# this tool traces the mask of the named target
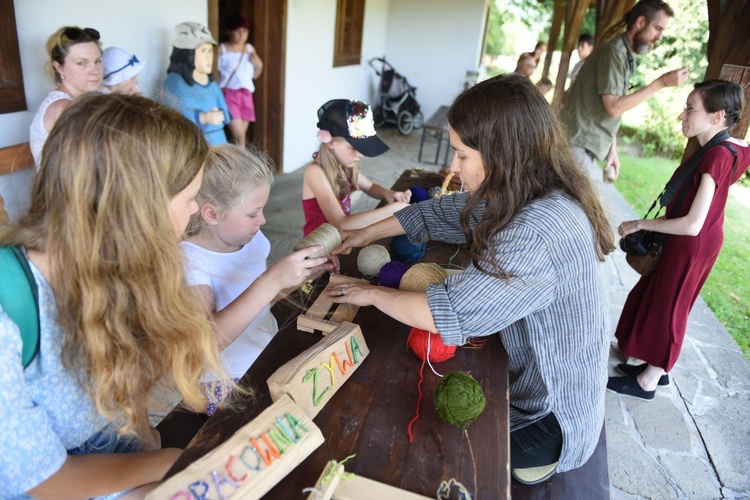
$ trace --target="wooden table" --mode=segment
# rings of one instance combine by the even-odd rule
[[[414,442],[408,442],[407,426],[415,413],[418,397],[417,384],[420,374],[421,361],[406,345],[409,327],[394,320],[372,307],[360,309],[354,320],[362,329],[370,354],[314,420],[326,439],[325,443],[265,496],[270,499],[302,498],[302,489],[314,486],[329,459],[341,460],[353,453],[357,456],[346,463],[346,471],[435,499],[441,481],[455,478],[481,499],[509,498],[510,486],[509,468],[508,391],[507,356],[497,335],[489,336],[481,349],[458,348],[455,358],[433,366],[441,374],[459,370],[470,372],[482,386],[487,402],[484,412],[467,429],[470,446],[463,431],[441,420],[434,409],[432,396],[439,378],[425,367],[420,416],[413,428]],[[298,331],[294,319],[300,311],[281,303],[273,307],[281,329],[239,383],[255,388],[255,398],[241,402],[235,410],[221,409],[211,417],[190,443],[167,476],[173,475],[226,440],[272,403],[266,381],[278,367],[321,340],[321,335]],[[431,242],[422,261],[445,264],[456,249],[455,245]],[[355,253],[342,259],[342,273],[358,277]],[[407,171],[399,181],[417,184]],[[321,277],[312,298],[324,287],[326,279]],[[465,263],[463,255],[459,254],[458,261]]]

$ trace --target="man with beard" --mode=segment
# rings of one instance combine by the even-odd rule
[[[619,128],[622,114],[643,102],[661,89],[682,84],[688,78],[688,68],[681,68],[665,73],[648,85],[629,94],[629,84],[635,68],[634,54],[645,55],[661,38],[674,12],[668,4],[660,0],[641,0],[617,23],[604,36],[605,42],[599,44],[581,69],[568,94],[559,116],[567,130],[572,151],[580,166],[589,173],[594,171],[594,159],[606,162],[604,168],[604,182],[614,182],[619,174],[620,164],[616,148],[616,134]]]

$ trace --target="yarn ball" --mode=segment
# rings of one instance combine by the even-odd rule
[[[378,275],[382,267],[386,264],[391,261],[390,256],[387,249],[381,245],[375,244],[373,245],[369,245],[361,249],[357,258],[357,265],[358,269],[363,276],[370,278]]]
[[[380,285],[397,289],[404,274],[406,273],[408,269],[406,265],[397,261],[392,261],[385,264],[379,271],[379,281]]]
[[[394,260],[407,264],[413,263],[421,259],[425,252],[426,246],[424,243],[416,245],[411,244],[406,236],[407,235],[399,235],[392,238],[390,244],[391,252]]]
[[[429,285],[436,283],[444,283],[447,277],[447,271],[437,264],[431,263],[418,263],[411,267],[404,275],[401,280],[399,287],[400,290],[411,291],[425,292]]]
[[[428,199],[428,193],[426,189],[418,186],[413,186],[410,188],[411,194],[410,203],[417,203]]]
[[[308,259],[327,256],[342,243],[341,235],[337,229],[332,225],[328,223],[324,223],[309,234],[295,245],[294,250],[296,251],[313,246],[320,245],[324,246],[323,250],[314,253],[308,256]]]
[[[435,363],[443,362],[455,356],[457,346],[448,346],[444,344],[440,335],[416,328],[412,328],[408,340],[408,345],[417,356],[424,361],[428,354],[428,338],[429,340],[429,361]]]
[[[428,189],[428,197],[431,198],[440,198],[441,188],[440,186],[435,186]]]
[[[445,375],[437,385],[434,395],[434,404],[439,416],[444,420],[459,428],[463,428],[478,418],[485,406],[486,402],[481,386],[472,376],[464,372],[452,372]]]

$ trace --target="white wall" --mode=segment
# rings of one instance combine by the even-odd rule
[[[409,83],[417,88],[417,99],[421,105],[425,120],[442,105],[449,105],[459,92],[466,78],[466,70],[476,70],[481,55],[487,0],[398,0],[391,3],[388,20],[387,37],[387,58],[397,71],[408,79]]]
[[[139,76],[140,87],[145,95],[152,97],[154,89],[165,77],[173,38],[174,28],[178,23],[190,20],[207,24],[207,0],[130,0],[126,2],[111,0],[14,0],[14,5],[28,111],[0,115],[0,148],[27,142],[29,138],[29,126],[41,101],[54,87],[53,81],[45,72],[45,63],[48,59],[45,49],[46,39],[60,27],[66,25],[77,25],[81,27],[92,27],[100,31],[102,47],[118,46],[135,54],[139,59],[147,63]],[[28,170],[0,177],[0,194],[6,202],[6,208],[12,217],[25,207],[32,172]]]
[[[386,36],[390,0],[367,0],[366,5],[362,52],[362,64],[333,68],[333,53],[335,30],[336,2],[332,0],[289,0],[287,20],[284,133],[284,173],[296,170],[310,161],[311,155],[319,146],[316,138],[317,109],[330,99],[347,98],[373,102],[375,95],[374,74],[367,62],[370,58],[382,56],[385,52]]]

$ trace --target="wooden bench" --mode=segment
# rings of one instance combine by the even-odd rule
[[[0,175],[8,174],[34,166],[34,162],[30,150],[29,143],[0,148]],[[8,218],[4,208],[4,200],[0,194],[0,225],[6,223]]]
[[[437,143],[434,161],[428,163],[437,164],[440,156],[440,152],[444,136],[447,136],[448,127],[447,118],[447,114],[449,106],[443,105],[429,117],[429,119],[423,124],[418,161],[423,162],[422,158],[425,141],[428,138],[430,142],[434,141]],[[450,144],[447,144],[444,156],[443,166],[448,165],[448,158],[450,150]]]

